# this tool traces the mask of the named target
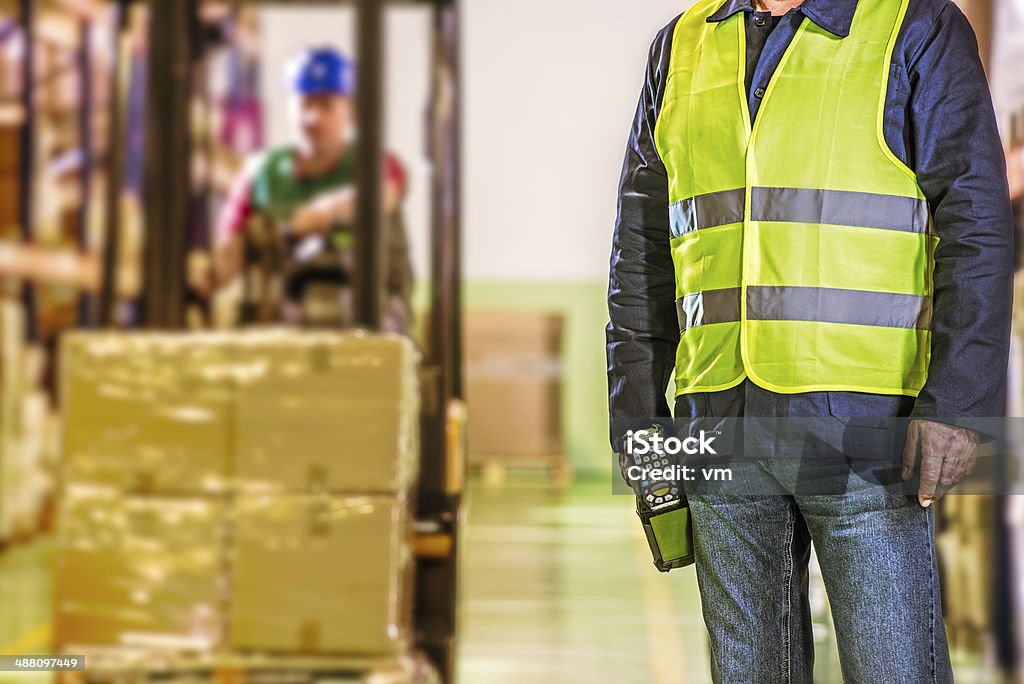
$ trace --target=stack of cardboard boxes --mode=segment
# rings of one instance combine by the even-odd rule
[[[225,523],[228,506],[232,389],[230,356],[225,346],[211,339],[193,344],[171,336],[78,335],[66,337],[63,358],[64,444],[57,525],[58,543],[55,584],[55,638],[58,644],[184,648],[210,651],[221,642],[225,629]]]
[[[155,649],[164,653],[395,658],[409,649],[411,555],[409,498],[418,460],[419,396],[416,353],[410,342],[398,336],[267,331],[231,334],[177,335],[76,334],[66,338],[63,350],[65,421],[62,501],[58,519],[55,637],[64,650],[98,647]]]
[[[951,495],[944,497],[936,507],[936,543],[942,582],[944,615],[950,647],[956,653],[983,656],[994,652],[993,629],[993,588],[995,577],[992,560],[995,556],[992,531],[994,527],[993,513],[997,510],[990,495],[964,495],[954,490]]]
[[[407,645],[410,614],[411,561],[409,493],[418,463],[419,395],[414,354],[410,342],[400,337],[315,336],[297,344],[269,344],[257,341],[242,354],[258,364],[246,370],[237,404],[236,470],[241,492],[235,507],[229,642],[234,649],[287,652],[395,655]]]
[[[52,473],[56,450],[54,417],[49,396],[41,385],[44,366],[44,354],[41,347],[25,343],[25,315],[18,302],[0,299],[0,544],[29,540],[44,527],[47,521],[48,503],[52,494]]]
[[[467,400],[470,414],[468,443],[470,463],[478,465],[491,464],[505,465],[536,464],[558,468],[564,467],[565,463],[561,434],[562,374],[562,343],[563,317],[558,313],[521,311],[472,311],[467,313],[465,327],[466,352]]]

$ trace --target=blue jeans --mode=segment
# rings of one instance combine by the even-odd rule
[[[696,553],[696,568],[704,618],[710,636],[714,682],[772,684],[813,682],[813,644],[808,597],[808,562],[812,541],[823,573],[833,617],[844,681],[864,684],[952,682],[936,566],[931,509],[922,509],[914,497],[888,491],[851,471],[842,494],[800,494],[798,460],[772,459],[732,463],[735,491],[727,484],[688,488]]]

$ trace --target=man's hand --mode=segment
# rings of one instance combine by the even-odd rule
[[[301,236],[326,233],[336,226],[350,226],[355,222],[356,214],[357,192],[354,186],[349,185],[323,194],[295,210],[291,222],[291,230],[294,235]],[[382,202],[384,214],[391,215],[400,209],[402,195],[401,190],[395,182],[386,178],[383,188]]]
[[[940,498],[951,488],[964,479],[973,471],[977,460],[978,436],[974,431],[939,422],[916,419],[910,421],[902,459],[903,465],[902,480],[911,479],[919,460],[921,468],[921,477],[918,499],[921,506],[927,507]]]
[[[346,186],[337,190],[325,193],[308,203],[299,207],[294,213],[291,220],[290,228],[293,235],[300,236],[328,233],[335,225],[351,225],[355,216],[355,206],[356,196],[354,187]]]

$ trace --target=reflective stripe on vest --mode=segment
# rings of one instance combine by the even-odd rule
[[[900,294],[821,288],[774,286],[752,286],[747,288],[746,303],[746,319],[766,321],[773,320],[805,321],[927,330],[930,326],[932,310],[930,297]],[[741,319],[741,288],[725,288],[686,295],[676,300],[677,311],[681,333],[698,325],[709,325],[721,323],[738,323]]]
[[[774,188],[752,187],[750,219],[754,221],[775,222],[791,222],[876,228],[921,233],[927,232],[929,224],[927,202],[919,198],[833,190],[817,190],[797,188]],[[679,201],[670,206],[670,228],[672,237],[678,237],[696,230],[744,221],[745,201],[745,188],[739,188],[694,197]]]
[[[756,121],[751,124],[746,104],[744,12],[716,22],[707,22],[722,0],[698,0],[677,22],[662,108],[655,130],[656,144],[668,176],[670,243],[675,270],[680,339],[676,357],[676,393],[721,390],[748,379],[769,390],[788,393],[827,390],[917,395],[926,378],[931,339],[933,253],[938,239],[931,229],[928,206],[913,171],[895,157],[884,141],[882,122],[893,47],[910,0],[859,0],[848,37],[838,37],[804,18],[766,88]]]

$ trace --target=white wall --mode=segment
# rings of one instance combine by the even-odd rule
[[[467,278],[478,279],[605,280],[615,209],[615,193],[628,133],[641,88],[648,49],[657,31],[692,3],[688,0],[464,0],[463,76],[466,93],[464,141],[466,255]]]
[[[690,4],[690,0],[516,0],[463,0],[462,32],[465,265],[468,279],[599,280],[606,278],[617,182],[629,128],[642,84],[648,47],[656,32]],[[424,159],[424,113],[429,91],[429,13],[423,8],[393,8],[387,13],[388,49],[387,57],[388,147],[402,157],[411,172],[411,194],[406,208],[417,274],[426,274],[429,227],[429,168]],[[289,56],[306,45],[329,43],[351,53],[354,49],[352,12],[346,8],[300,8],[293,6],[264,8],[261,15],[264,68],[264,92],[268,97],[268,129],[270,142],[287,141],[285,112],[281,94],[281,69]]]

